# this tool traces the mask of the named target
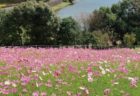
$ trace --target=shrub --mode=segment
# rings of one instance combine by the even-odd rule
[[[136,28],[132,31],[134,31],[134,34],[136,34],[136,38],[137,44],[139,44],[140,46],[140,28]]]
[[[135,45],[136,39],[136,35],[133,33],[130,34],[126,33],[123,38],[124,42],[124,44],[128,47],[133,47],[134,43]]]
[[[6,41],[3,39],[7,37],[5,37],[6,35],[5,36],[6,32],[5,34],[4,29],[8,28],[5,26],[4,27],[4,23],[7,18],[8,14],[10,14],[10,12],[8,13],[4,10],[0,10],[0,45],[4,44],[8,41]]]
[[[92,32],[92,33],[95,43],[92,44],[94,45],[101,48],[105,48],[111,46],[112,46],[109,35],[107,32],[103,32],[99,30],[100,31],[96,31]]]
[[[58,40],[57,38],[58,44],[66,45],[70,45],[78,43],[79,36],[80,28],[78,24],[72,17],[70,17],[62,19],[60,26],[60,31],[58,33]]]
[[[80,44],[84,45],[88,45],[96,43],[95,42],[94,38],[91,32],[86,31],[82,31],[84,32],[81,32],[81,34],[79,34],[80,38]]]
[[[6,15],[7,15],[5,11],[6,10],[0,10],[0,27],[1,31],[3,29],[1,28],[5,19],[6,19]]]

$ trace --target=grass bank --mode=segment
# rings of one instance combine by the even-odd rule
[[[70,4],[69,2],[63,2],[61,3],[56,5],[52,7],[52,10],[56,12],[67,6],[71,5]]]
[[[56,12],[67,6],[71,5],[70,4],[69,2],[63,2],[61,3],[56,5],[52,7],[52,9],[55,13]],[[0,3],[0,9],[5,7],[9,5],[9,3]]]
[[[2,8],[6,7],[6,4],[1,4],[0,2],[0,8]]]

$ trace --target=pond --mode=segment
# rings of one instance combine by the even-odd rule
[[[59,16],[63,18],[63,17],[67,17],[72,16],[73,17],[77,17],[83,14],[88,14],[92,12],[96,9],[100,8],[102,6],[109,6],[107,7],[111,6],[111,5],[116,3],[120,1],[121,0],[76,0],[75,4],[67,7],[63,9],[62,9],[57,13],[58,15]]]

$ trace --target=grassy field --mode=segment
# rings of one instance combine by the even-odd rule
[[[140,49],[135,50],[131,49],[115,49],[103,50],[81,49],[66,48],[60,49],[54,49],[52,48],[48,49],[38,48],[40,49],[30,48],[0,48],[0,62],[1,60],[0,67],[0,96],[140,96],[140,84],[139,80],[140,76]]]
[[[52,10],[56,12],[65,7],[70,5],[70,3],[68,2],[63,2],[61,3],[56,5],[52,7]]]
[[[68,2],[63,2],[61,3],[56,5],[52,7],[52,9],[55,13],[56,12],[65,7],[70,5],[70,3]],[[9,5],[13,6],[12,5],[12,3],[0,3],[0,9],[5,7]],[[14,6],[15,6],[15,5],[14,4]]]
[[[0,2],[0,8],[6,7],[6,4],[1,4]]]

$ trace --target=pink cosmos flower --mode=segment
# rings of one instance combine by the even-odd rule
[[[2,89],[1,92],[2,94],[7,95],[10,93],[9,90]]]
[[[129,77],[128,79],[130,80],[130,86],[133,87],[137,87],[138,79],[137,77],[133,78]]]
[[[33,92],[32,96],[39,96],[39,92],[37,91],[35,92]]]
[[[88,72],[88,82],[93,82],[93,77],[92,79],[93,73],[91,66],[90,68],[89,66],[87,70]]]
[[[26,92],[24,93],[28,92],[27,89],[24,88],[22,91],[22,92]]]
[[[55,76],[53,77],[57,77],[60,76],[61,72],[59,71],[55,71],[53,75]]]
[[[88,82],[93,82],[93,78],[92,77],[88,77]]]
[[[75,72],[76,70],[71,64],[68,68],[70,72]]]
[[[25,85],[30,82],[31,78],[28,76],[22,76],[21,79],[23,85]]]
[[[90,67],[88,67],[87,70],[88,73],[91,73],[92,72],[92,68]]]
[[[128,68],[127,70],[124,66],[120,66],[122,67],[119,67],[119,71],[124,73],[127,74],[128,72]]]
[[[45,85],[45,86],[50,87],[52,87],[53,86],[50,80],[48,80],[48,81]]]

